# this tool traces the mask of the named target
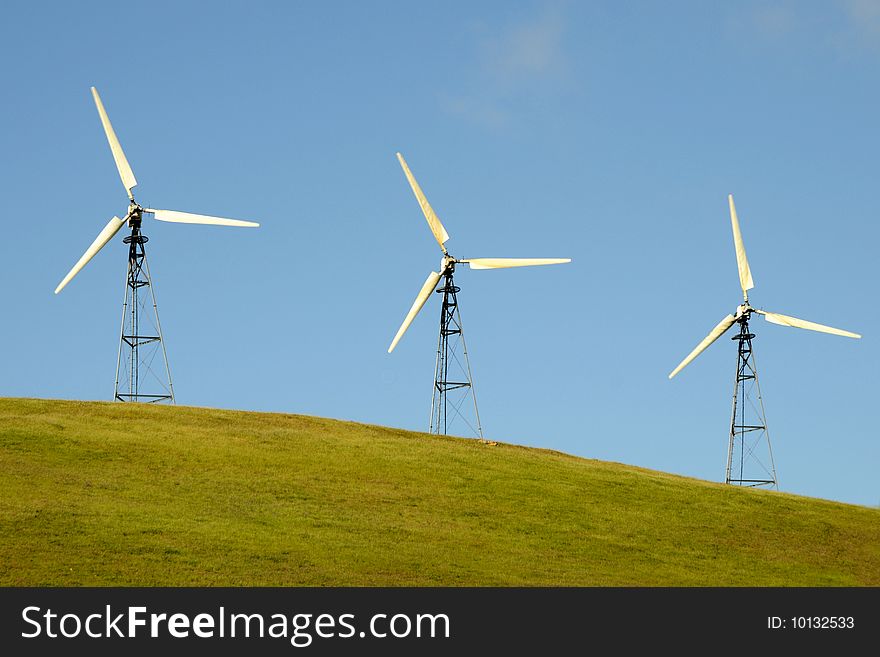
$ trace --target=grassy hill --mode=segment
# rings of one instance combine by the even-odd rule
[[[106,403],[0,399],[0,585],[17,585],[880,585],[880,510],[757,490],[747,490],[541,450],[449,438],[304,416]]]

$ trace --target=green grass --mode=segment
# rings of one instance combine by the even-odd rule
[[[0,399],[0,585],[284,585],[501,585],[687,585],[880,586],[880,510],[760,490],[747,490],[542,450],[429,435],[304,416],[106,403]]]

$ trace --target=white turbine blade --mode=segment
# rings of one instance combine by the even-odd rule
[[[748,300],[747,291],[755,286],[754,285],[741,233],[737,215],[734,203],[733,196],[729,194],[729,205],[738,269],[739,276],[744,296],[744,299]]]
[[[543,265],[562,264],[571,262],[570,258],[477,258],[473,259],[465,259],[457,261],[469,263],[471,269],[493,269]]]
[[[109,220],[109,221],[83,255],[55,289],[55,294],[59,293],[75,276],[117,233],[126,222],[115,216]]]
[[[692,361],[732,326],[736,319],[733,315],[728,315],[719,322],[716,326],[678,366],[668,375],[669,380],[672,378]]]
[[[429,297],[436,287],[441,277],[439,273],[431,272],[427,278],[407,315],[396,334],[387,352],[391,353]]]
[[[846,337],[855,338],[861,338],[861,335],[851,332],[804,320],[793,317],[771,312],[761,310],[757,310],[758,313],[764,315],[768,321],[779,325],[788,326]]]
[[[91,91],[108,141],[121,179],[127,191],[129,198],[132,199],[131,189],[138,184],[127,160],[98,93],[95,87],[91,87]]]
[[[194,224],[215,225],[241,227],[258,227],[259,223],[248,221],[216,217],[210,216],[176,211],[144,208],[144,211],[153,214],[155,219],[168,222]]]
[[[398,151],[397,156],[412,189],[417,199],[425,217],[433,234],[444,254],[448,252],[443,244],[449,239],[449,236],[440,220],[430,205],[408,166],[402,155]]]

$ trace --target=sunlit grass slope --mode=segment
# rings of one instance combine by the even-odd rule
[[[311,417],[178,407],[8,399],[0,399],[0,585],[880,585],[880,510],[756,490],[746,490],[542,450],[448,438]]]

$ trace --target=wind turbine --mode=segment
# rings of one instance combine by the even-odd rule
[[[55,289],[55,295],[60,292],[111,239],[127,224],[132,232],[122,240],[129,248],[121,332],[117,364],[114,400],[125,401],[174,402],[173,387],[159,321],[156,301],[144,248],[148,238],[140,232],[143,215],[152,215],[155,219],[166,222],[244,227],[258,227],[259,223],[167,210],[144,208],[135,201],[131,190],[138,184],[124,153],[96,88],[91,86],[91,92],[120,177],[129,199],[129,205],[124,218],[112,217],[85,252]],[[154,319],[152,328],[145,334],[141,315],[146,309],[146,298],[139,295],[139,289],[146,286],[150,288]],[[160,344],[167,378],[167,385],[149,368]],[[147,372],[152,373],[162,388],[160,393],[144,393],[141,388],[147,382],[140,380]],[[127,369],[127,392],[120,386],[120,365]],[[143,353],[141,348],[147,345],[154,347]],[[123,362],[123,349],[128,349],[128,355]]]
[[[761,315],[771,323],[852,338],[861,338],[859,334],[777,313],[755,308],[749,302],[748,291],[755,286],[747,258],[733,197],[729,195],[729,207],[739,276],[744,302],[737,307],[735,314],[729,314],[716,325],[709,333],[668,376],[670,380],[737,322],[740,327],[739,332],[731,338],[738,342],[738,356],[729,439],[725,482],[729,484],[779,487],[777,479],[752,347],[753,334],[749,330],[749,322],[753,313]],[[758,457],[756,450],[765,437],[770,463],[763,463]],[[757,405],[751,396],[756,393]],[[747,418],[747,411],[751,414],[752,418]],[[750,471],[746,471],[747,461]]]
[[[449,235],[428,201],[401,154],[397,152],[397,157],[425,217],[429,227],[443,254],[439,271],[430,273],[390,345],[388,353],[392,352],[430,296],[435,290],[443,295],[438,346],[432,397],[432,406],[429,432],[447,433],[447,418],[451,407],[453,418],[457,415],[467,422],[460,410],[469,392],[473,402],[476,427],[469,425],[472,431],[482,439],[482,431],[458,305],[457,294],[460,290],[453,280],[456,264],[467,264],[473,269],[479,270],[568,263],[569,258],[480,258],[458,259],[448,253],[445,244],[449,239]],[[449,365],[460,368],[461,380],[450,379]],[[448,393],[457,390],[463,393],[458,400],[448,400]],[[462,348],[464,363],[459,360],[456,352],[459,341]],[[437,289],[441,278],[444,286]]]

